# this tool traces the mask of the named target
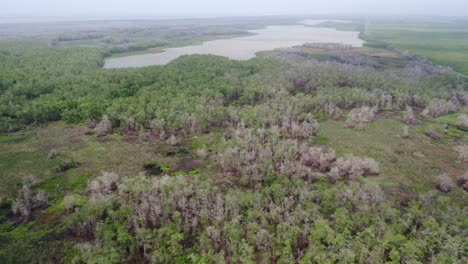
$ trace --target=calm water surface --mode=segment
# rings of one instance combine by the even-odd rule
[[[229,39],[224,39],[209,41],[203,43],[199,45],[188,46],[175,48],[169,48],[160,53],[134,55],[120,58],[106,59],[104,67],[108,68],[139,67],[151,65],[163,65],[183,55],[200,54],[208,54],[224,56],[236,60],[247,60],[255,57],[256,52],[302,45],[306,43],[340,43],[352,45],[354,47],[361,47],[365,42],[358,37],[359,32],[347,31],[339,31],[331,28],[309,27],[302,25],[294,25],[292,26],[269,26],[264,29],[254,30],[250,30],[254,35]],[[307,21],[310,23],[303,23],[309,25],[313,22]]]

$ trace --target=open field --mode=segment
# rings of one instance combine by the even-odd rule
[[[364,39],[377,43],[385,43],[392,47],[402,50],[407,50],[413,54],[425,57],[438,64],[451,67],[463,74],[468,75],[468,30],[464,23],[452,23],[448,25],[438,26],[435,23],[426,25],[420,24],[414,26],[410,25],[399,25],[395,23],[383,23],[371,23],[368,27],[368,35],[363,35]]]
[[[55,123],[28,131],[1,136],[0,155],[0,192],[3,197],[13,195],[23,183],[38,184],[51,181],[60,183],[56,187],[61,188],[63,184],[81,175],[98,175],[105,171],[118,171],[121,176],[133,176],[145,170],[143,164],[155,162],[160,166],[170,168],[172,172],[183,170],[179,165],[180,161],[190,159],[195,155],[191,142],[198,142],[196,138],[182,143],[177,147],[172,147],[165,142],[153,141],[145,141],[138,137],[124,137],[117,135],[101,138],[85,135],[86,128],[82,126],[72,126],[61,123]],[[61,163],[71,161],[80,162],[79,166],[67,172],[53,172],[54,168]],[[52,150],[58,152],[57,157],[52,158],[48,157]],[[201,147],[208,142],[198,143]],[[174,155],[165,155],[169,152],[174,152]]]

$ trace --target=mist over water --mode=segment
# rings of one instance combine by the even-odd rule
[[[307,43],[340,43],[350,45],[354,47],[361,47],[365,42],[358,37],[359,32],[347,31],[340,31],[330,28],[308,27],[301,25],[293,26],[270,26],[264,29],[256,30],[249,30],[255,35],[228,39],[223,39],[205,42],[203,44],[176,48],[169,48],[160,53],[136,55],[106,60],[104,68],[139,67],[153,65],[164,65],[177,58],[184,55],[199,54],[207,54],[223,56],[236,60],[247,60],[255,57],[256,53],[262,51],[297,46]],[[306,20],[304,24],[315,25],[325,21],[323,20]]]

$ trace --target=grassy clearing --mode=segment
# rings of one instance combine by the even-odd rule
[[[320,136],[327,138],[330,146],[336,149],[338,155],[343,156],[351,154],[361,156],[367,156],[372,157],[380,163],[381,173],[378,177],[372,178],[384,186],[409,188],[419,191],[426,191],[434,189],[436,176],[443,171],[447,172],[453,179],[459,178],[468,167],[456,162],[457,154],[452,148],[457,144],[453,142],[447,143],[436,143],[418,131],[418,127],[410,127],[410,138],[405,139],[400,136],[402,133],[402,128],[405,124],[399,120],[394,118],[381,118],[368,125],[364,131],[360,132],[344,127],[342,122],[331,120],[321,123],[321,127]]]
[[[54,176],[52,169],[62,161],[68,159],[73,158],[73,151],[79,148],[83,147],[83,136],[79,133],[84,132],[78,127],[73,127],[65,125],[61,124],[52,124],[46,127],[42,127],[8,136],[10,138],[16,138],[22,140],[13,140],[5,141],[0,144],[0,195],[10,195],[15,193],[17,189],[22,183],[27,182],[34,184],[39,183]],[[61,154],[53,160],[48,158],[49,150],[57,149]]]
[[[369,26],[370,36],[365,36],[366,39],[372,42],[382,43],[386,43],[393,47],[400,49],[407,50],[416,55],[425,57],[436,63],[454,68],[457,71],[468,76],[468,29],[461,27],[437,27],[433,25],[405,26],[406,27],[391,25],[373,24]]]
[[[22,141],[25,139],[25,136],[21,135],[1,135],[0,138],[0,144],[9,143],[14,143]]]
[[[58,195],[84,187],[89,178],[99,175],[104,171],[110,171],[115,172],[122,176],[133,176],[142,171],[145,164],[152,163],[167,168],[174,172],[178,169],[192,171],[198,163],[196,149],[206,148],[209,153],[215,141],[219,141],[219,137],[207,136],[196,136],[183,140],[178,146],[171,146],[163,141],[144,141],[137,137],[126,137],[115,134],[100,138],[93,136],[85,136],[85,128],[81,126],[69,126],[59,122],[44,127],[40,127],[33,130],[2,137],[0,145],[0,197],[14,195],[21,184],[26,182],[35,184],[35,188],[44,190],[53,194],[54,200]],[[71,160],[79,162],[79,166],[64,172],[57,173],[52,170],[59,164]],[[60,154],[54,159],[47,158],[51,149],[57,150]]]

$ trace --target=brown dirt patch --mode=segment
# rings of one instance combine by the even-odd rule
[[[176,168],[176,171],[190,171],[198,168],[201,167],[201,163],[199,160],[195,160],[190,157],[183,157],[179,162]]]
[[[140,137],[136,136],[127,136],[122,139],[127,143],[132,144],[137,144],[141,142],[141,141]]]

